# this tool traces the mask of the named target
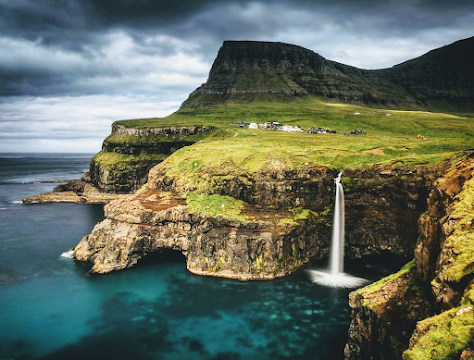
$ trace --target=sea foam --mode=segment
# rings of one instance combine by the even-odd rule
[[[63,252],[61,255],[61,257],[70,258],[70,259],[74,258],[74,250],[70,250],[66,252]]]

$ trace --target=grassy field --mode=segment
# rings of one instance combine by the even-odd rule
[[[308,96],[291,102],[256,102],[245,104],[229,104],[199,109],[179,111],[165,118],[159,118],[118,121],[122,125],[133,128],[197,125],[213,126],[219,130],[192,146],[179,149],[163,163],[170,175],[203,178],[203,174],[238,175],[269,169],[299,169],[320,165],[339,169],[370,166],[376,164],[390,164],[396,162],[399,166],[430,165],[447,158],[456,153],[474,148],[474,114],[463,115],[410,111],[379,109],[341,103]],[[337,134],[325,134],[291,133],[279,131],[252,130],[235,126],[238,121],[261,123],[276,121],[286,125],[299,125],[306,130],[312,127],[324,127],[337,131]],[[361,128],[368,133],[364,136],[349,136],[344,133]]]

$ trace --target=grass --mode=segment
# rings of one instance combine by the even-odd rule
[[[374,293],[380,290],[387,284],[393,281],[412,270],[415,266],[415,260],[412,261],[403,266],[400,271],[397,272],[379,280],[361,289],[357,290],[357,294],[366,295]],[[369,304],[364,304],[367,305]]]
[[[339,103],[313,97],[303,97],[292,101],[256,102],[241,104],[223,104],[199,109],[181,110],[165,118],[141,119],[116,122],[121,125],[133,128],[147,128],[173,126],[206,125],[217,129],[209,136],[198,136],[196,144],[180,149],[167,158],[162,165],[169,176],[187,183],[189,187],[205,191],[214,176],[245,176],[260,171],[302,169],[319,165],[339,169],[398,163],[408,167],[418,165],[429,166],[460,152],[474,148],[474,117],[419,111],[408,111],[377,109],[356,105]],[[306,129],[313,127],[324,127],[338,131],[335,135],[327,134],[313,135],[306,133],[289,133],[276,131],[251,130],[235,126],[240,121],[260,123],[275,121],[288,125],[299,125]],[[355,129],[367,130],[367,136],[347,136],[342,134]],[[200,166],[190,166],[196,163]]]
[[[196,142],[206,138],[218,135],[222,135],[222,131],[217,130],[211,130],[206,133],[198,133],[193,135],[175,134],[168,134],[158,135],[152,134],[140,136],[128,135],[115,135],[113,134],[107,137],[104,141],[114,144],[123,145],[121,144],[127,145],[134,144],[132,145],[145,144],[153,144],[159,142],[179,142],[183,141],[188,142]]]
[[[215,217],[219,216],[229,220],[246,221],[246,216],[240,214],[245,205],[243,201],[235,199],[229,196],[224,196],[216,194],[212,195],[204,194],[195,191],[187,194],[186,199],[188,207],[188,211],[193,214],[202,214],[208,216]]]
[[[446,239],[444,248],[449,249],[452,255],[447,264],[442,267],[442,271],[438,274],[439,278],[445,281],[458,282],[464,277],[474,272],[474,178],[465,181],[462,191],[456,197],[456,201],[452,208],[449,219],[455,221],[454,230],[450,236]]]
[[[474,329],[474,289],[471,288],[464,296],[460,306],[444,312],[436,316],[431,317],[422,321],[417,324],[417,330],[418,334],[415,339],[413,346],[403,354],[403,360],[441,360],[458,359],[461,351],[474,345],[472,336]]]
[[[141,161],[160,161],[167,157],[164,155],[151,154],[143,153],[138,156],[123,154],[112,152],[103,152],[101,151],[93,157],[92,161],[102,166],[108,170],[115,170],[122,171],[133,170],[134,165]]]

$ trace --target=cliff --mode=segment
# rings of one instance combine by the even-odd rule
[[[345,348],[346,359],[400,359],[403,352],[403,359],[467,359],[472,357],[472,326],[474,325],[472,287],[474,260],[471,243],[473,239],[472,223],[474,219],[473,203],[474,185],[474,153],[453,165],[436,183],[428,198],[428,209],[420,218],[420,237],[414,254],[416,259],[398,273],[350,294],[350,305],[353,309],[353,319],[349,332],[349,341]]]
[[[470,38],[433,51],[421,57],[387,69],[370,71],[356,68],[328,60],[310,50],[294,45],[278,43],[245,41],[225,41],[220,49],[209,74],[207,82],[193,92],[183,104],[181,109],[194,108],[222,103],[240,103],[263,99],[273,99],[277,101],[286,101],[306,95],[313,95],[386,107],[410,109],[437,108],[472,109],[474,97],[473,87],[474,71],[472,67],[473,55],[472,51],[474,38]]]
[[[102,150],[91,160],[89,172],[85,175],[84,179],[100,190],[113,193],[129,193],[135,191],[146,182],[148,173],[151,168],[162,161],[171,154],[182,147],[191,145],[212,131],[212,127],[204,126],[186,126],[178,127],[174,126],[153,128],[129,128],[114,122],[111,135],[104,140]]]
[[[335,169],[320,167],[298,171],[260,171],[248,175],[244,182],[239,176],[220,178],[219,173],[208,174],[207,183],[213,186],[199,196],[198,188],[171,174],[163,162],[151,170],[147,185],[131,197],[112,202],[105,207],[106,220],[96,226],[90,235],[84,237],[74,250],[76,260],[94,263],[90,272],[103,273],[131,267],[147,254],[164,248],[181,251],[186,257],[188,270],[196,274],[234,278],[242,280],[274,278],[284,276],[311,262],[322,259],[327,253],[329,245],[332,205],[334,201],[333,180],[337,173]],[[417,235],[416,220],[423,211],[428,188],[439,170],[422,171],[416,168],[409,169],[390,166],[370,168],[365,170],[348,170],[345,176],[348,233],[346,244],[346,254],[355,259],[388,251],[402,259],[408,259],[414,250]]]
[[[349,300],[354,315],[345,352],[347,359],[444,358],[467,357],[472,346],[468,339],[471,326],[472,234],[472,156],[465,157],[465,151],[474,147],[472,117],[439,113],[387,110],[337,102],[337,98],[361,103],[408,108],[430,107],[432,101],[466,110],[473,99],[469,88],[472,74],[464,64],[465,58],[445,62],[452,50],[461,51],[472,43],[472,38],[391,69],[366,71],[329,61],[307,49],[279,43],[225,42],[211,70],[208,82],[193,92],[178,112],[164,119],[144,119],[116,122],[100,153],[95,156],[84,179],[87,184],[110,193],[136,193],[109,203],[105,208],[105,218],[74,249],[75,260],[91,264],[91,273],[107,273],[132,267],[149,254],[169,248],[185,255],[188,270],[195,274],[247,280],[266,280],[287,275],[327,256],[334,197],[333,179],[340,170],[345,171],[342,180],[346,195],[346,255],[354,259],[389,253],[404,261],[414,260],[397,273],[370,286],[352,293]],[[255,130],[235,126],[242,121],[261,123],[276,121],[300,128],[329,128],[337,133],[325,134]],[[461,161],[447,166],[454,155]],[[456,84],[447,78],[456,75]],[[449,73],[451,63],[457,71]],[[72,187],[73,192],[87,191]]]

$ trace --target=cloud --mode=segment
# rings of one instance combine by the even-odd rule
[[[0,89],[0,95],[45,95],[68,94],[74,95],[89,94],[123,94],[148,93],[175,94],[184,91],[188,92],[205,81],[209,68],[209,63],[205,62],[199,54],[184,51],[186,48],[193,49],[194,45],[172,37],[162,35],[153,37],[147,35],[140,41],[136,41],[133,36],[122,31],[115,31],[102,34],[96,43],[84,46],[82,52],[73,51],[55,46],[46,46],[41,40],[33,41],[8,37],[0,37],[0,45],[3,50],[0,54],[0,76],[3,80]],[[175,51],[167,53],[161,50],[161,46],[173,46]],[[178,80],[170,83],[170,75]]]
[[[99,151],[103,139],[110,134],[111,125],[113,121],[123,119],[162,117],[169,115],[179,108],[181,102],[167,101],[157,98],[139,96],[135,97],[122,96],[92,95],[90,96],[62,97],[41,98],[35,97],[12,97],[5,101],[0,102],[0,152],[30,151],[32,144],[44,144],[49,143],[62,144],[67,148],[71,148],[70,143],[93,144],[93,147],[79,147],[74,152],[90,152]],[[60,152],[65,150],[61,147],[42,148],[42,151]]]

